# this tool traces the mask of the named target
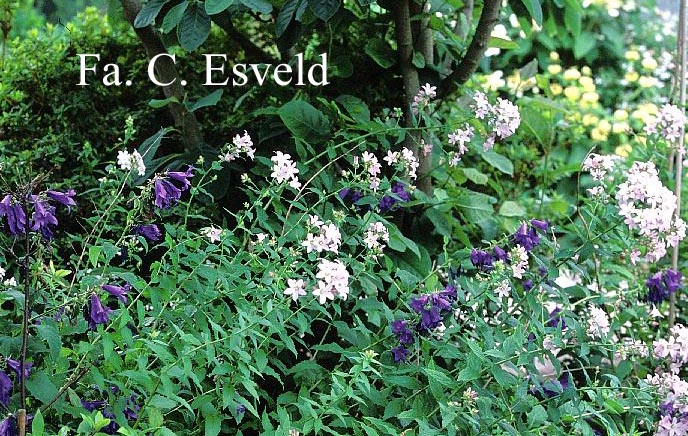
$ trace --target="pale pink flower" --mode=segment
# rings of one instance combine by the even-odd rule
[[[290,296],[294,302],[298,300],[300,296],[304,296],[307,294],[306,287],[305,283],[303,279],[288,279],[288,287],[284,290],[284,294]]]

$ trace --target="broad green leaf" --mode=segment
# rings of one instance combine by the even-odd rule
[[[386,69],[395,64],[396,60],[394,51],[385,40],[378,38],[373,38],[368,41],[365,47],[365,53],[369,55],[377,64]]]
[[[200,99],[195,103],[189,107],[189,112],[194,112],[199,109],[204,107],[211,106],[215,106],[219,101],[223,93],[223,89],[217,89],[217,90]]]
[[[509,175],[513,175],[514,169],[513,163],[506,157],[498,153],[493,150],[488,151],[481,154],[483,159],[495,168],[504,173]]]
[[[488,41],[488,47],[492,48],[507,49],[516,49],[520,46],[514,41],[501,38],[493,36],[492,35]]]
[[[44,371],[40,371],[31,374],[25,381],[26,387],[30,394],[44,404],[45,404],[53,400],[57,394],[58,389],[49,377]]]
[[[364,101],[356,97],[345,94],[337,97],[335,101],[343,106],[347,113],[356,121],[362,123],[366,123],[370,121],[370,110]]]
[[[158,109],[165,107],[169,104],[173,102],[177,103],[179,102],[177,98],[174,96],[173,96],[163,99],[151,99],[148,103],[149,106],[153,108]]]
[[[150,25],[154,23],[157,16],[162,8],[169,0],[151,0],[143,6],[137,15],[134,21],[134,28],[142,28]]]
[[[268,14],[272,12],[272,4],[265,0],[240,0],[241,3],[250,9],[257,12],[264,14]]]
[[[594,35],[588,32],[582,32],[579,37],[576,38],[573,49],[575,59],[581,59],[587,55],[592,49],[594,49],[597,43],[597,40]]]
[[[415,67],[421,69],[425,67],[425,59],[424,55],[420,52],[414,50],[413,55],[412,62]]]
[[[453,201],[459,208],[469,222],[478,223],[488,218],[494,214],[494,210],[492,204],[494,198],[484,194],[466,190]]]
[[[330,125],[329,121],[324,114],[305,101],[301,100],[292,100],[281,107],[277,112],[285,125],[294,136],[309,143],[315,143],[324,141],[328,139],[330,135]]]
[[[222,12],[232,5],[234,2],[234,0],[205,0],[205,10],[208,15],[214,15]]]
[[[222,420],[219,414],[211,414],[209,415],[204,415],[205,424],[204,435],[207,436],[216,436],[220,433],[221,429],[221,424]]]
[[[546,421],[548,416],[546,411],[543,406],[538,404],[527,414],[529,423],[531,428],[536,426]]]
[[[474,168],[463,168],[463,172],[466,177],[472,182],[476,184],[483,185],[487,183],[489,179],[487,175],[481,172]]]
[[[426,215],[433,225],[434,228],[440,235],[450,237],[451,233],[452,226],[450,221],[444,213],[440,211],[436,208],[430,208],[426,210]]]
[[[319,18],[324,21],[328,21],[336,13],[339,8],[340,4],[339,0],[308,0],[309,5],[315,16]]]
[[[579,38],[581,31],[582,13],[576,9],[569,6],[566,6],[564,14],[564,22],[566,27],[572,34],[573,38]]]
[[[42,436],[44,431],[44,419],[39,408],[34,415],[32,423],[32,431],[31,429],[32,436]]]
[[[538,25],[542,25],[543,17],[543,13],[541,5],[539,0],[521,0],[527,10],[529,14],[535,21]]]
[[[177,27],[177,36],[180,44],[186,51],[192,51],[196,49],[206,40],[210,33],[211,25],[211,20],[205,10],[200,4],[196,3],[188,7],[185,11]]]
[[[503,216],[510,217],[517,217],[524,216],[526,213],[525,209],[519,204],[513,201],[505,201],[502,205],[499,210],[499,214]]]
[[[186,10],[189,4],[187,0],[185,0],[173,7],[166,14],[162,24],[161,29],[163,33],[168,33],[174,29],[178,25]]]
[[[278,15],[276,19],[276,35],[278,38],[282,36],[288,27],[292,20],[299,5],[302,0],[289,0],[285,2]]]

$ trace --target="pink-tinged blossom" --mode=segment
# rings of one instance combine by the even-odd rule
[[[295,162],[292,161],[291,156],[280,151],[276,151],[274,156],[270,158],[273,163],[271,177],[274,178],[277,184],[288,182],[291,187],[297,190],[301,185],[297,177],[299,172]]]
[[[225,153],[219,156],[220,160],[227,162],[230,162],[238,158],[242,153],[247,155],[250,159],[254,159],[255,149],[251,137],[245,130],[243,135],[236,135],[233,139],[232,143],[227,145],[223,151]]]
[[[645,133],[650,134],[658,134],[668,141],[675,142],[680,138],[682,128],[686,122],[686,118],[682,110],[675,105],[665,104],[654,119],[647,123],[644,129]]]
[[[510,296],[512,290],[511,288],[508,280],[503,280],[495,290],[495,294],[500,298],[506,298]]]
[[[293,301],[298,301],[299,297],[307,295],[305,283],[303,279],[288,279],[288,287],[284,290],[284,294],[290,296]]]
[[[319,279],[315,287],[311,293],[318,298],[320,304],[324,304],[328,300],[332,300],[336,297],[346,300],[349,293],[349,284],[348,286],[349,274],[345,265],[338,260],[334,261],[330,261],[326,259],[321,259],[318,265],[318,271],[315,277]]]
[[[311,215],[309,219],[308,225],[311,231],[307,234],[306,238],[301,245],[305,247],[308,254],[309,253],[314,251],[318,253],[326,251],[337,253],[341,244],[341,233],[338,227],[332,223],[323,223],[316,215]]]
[[[368,227],[365,234],[364,243],[373,254],[373,256],[378,257],[382,256],[382,253],[385,247],[385,243],[389,242],[389,233],[383,222],[372,222]]]
[[[593,153],[590,153],[586,158],[582,166],[582,171],[588,171],[596,181],[601,181],[605,178],[609,171],[613,170],[615,165],[618,160],[618,156],[605,155],[601,155]]]
[[[457,129],[448,135],[448,141],[450,145],[457,145],[457,150],[453,154],[452,158],[450,161],[450,166],[456,166],[461,158],[468,150],[466,145],[474,138],[474,129],[467,123],[465,123],[464,128]]]
[[[610,331],[610,322],[607,313],[603,309],[593,306],[589,306],[589,313],[587,333],[593,339],[599,339],[607,335]]]
[[[484,151],[487,151],[493,148],[496,139],[505,139],[513,135],[520,125],[521,119],[518,107],[507,99],[498,98],[495,105],[490,104],[485,93],[478,92],[474,95],[472,108],[475,112],[476,118],[486,121],[486,126],[488,130],[487,136],[483,145]]]
[[[421,139],[420,144],[423,150],[423,154],[424,156],[428,156],[432,151],[433,147],[433,143],[432,142],[426,143],[424,139]]]
[[[513,277],[519,279],[523,278],[523,274],[524,274],[528,267],[528,253],[524,247],[520,245],[516,245],[510,252],[511,265],[511,269]]]
[[[213,226],[208,227],[201,228],[199,233],[207,238],[211,243],[220,242],[222,238],[223,230]]]
[[[420,109],[424,108],[428,105],[430,101],[436,97],[436,87],[427,83],[421,87],[414,97],[411,107],[414,114],[418,114]]]
[[[474,102],[473,109],[475,113],[476,118],[480,119],[484,119],[488,114],[492,112],[492,106],[489,102],[486,94],[479,91],[474,94]]]

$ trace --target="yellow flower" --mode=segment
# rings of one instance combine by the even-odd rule
[[[585,76],[590,76],[592,75],[592,71],[590,67],[588,66],[583,66],[581,69],[581,73]]]
[[[590,104],[591,105],[598,102],[599,100],[599,96],[600,95],[595,92],[584,92],[581,97],[581,102],[586,104]]]
[[[641,76],[638,81],[639,85],[643,88],[650,88],[656,85],[658,80],[654,77],[648,76]]]
[[[602,132],[599,128],[595,128],[591,131],[590,135],[593,140],[596,141],[602,142],[607,140],[607,134]]]
[[[560,95],[563,91],[563,89],[561,85],[557,83],[551,83],[550,85],[550,89],[552,93],[552,95]]]
[[[562,68],[560,65],[556,64],[550,64],[547,68],[548,72],[553,75],[561,74]]]
[[[502,77],[504,73],[500,70],[497,70],[492,73],[488,75],[484,76],[485,84],[488,89],[492,91],[496,91],[501,88],[505,86],[506,82]]]
[[[598,127],[605,135],[609,133],[610,132],[612,127],[610,122],[605,119],[603,119],[599,122]]]
[[[624,133],[628,131],[630,127],[629,126],[627,122],[615,122],[612,127],[612,132],[618,134]]]
[[[629,115],[627,111],[623,109],[619,109],[614,112],[613,116],[616,121],[626,121],[629,117]]]
[[[632,146],[630,144],[626,143],[620,145],[616,147],[615,152],[618,156],[624,157],[628,157],[630,154],[632,150]]]
[[[594,92],[596,88],[594,82],[592,78],[588,76],[584,76],[580,78],[579,82],[585,92]]]
[[[588,126],[597,124],[599,122],[599,118],[593,114],[587,113],[582,117],[582,122],[584,126]]]
[[[634,82],[638,80],[639,78],[639,73],[636,71],[632,70],[632,71],[627,72],[624,77],[628,82]]]
[[[564,73],[564,79],[567,80],[578,80],[581,76],[581,72],[574,68],[568,68]]]
[[[650,57],[644,57],[641,63],[642,67],[647,70],[649,71],[653,71],[658,67],[658,63],[657,62],[654,58]]]
[[[549,53],[549,59],[553,61],[558,61],[560,58],[559,54],[556,52],[553,51]]]
[[[625,56],[626,59],[630,61],[636,61],[640,59],[640,55],[638,51],[634,50],[628,50],[630,51],[626,51]]]
[[[565,96],[570,100],[575,102],[579,100],[581,95],[581,93],[580,89],[574,86],[567,86],[563,91]]]

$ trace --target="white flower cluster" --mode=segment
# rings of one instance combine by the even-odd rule
[[[675,246],[686,237],[686,223],[679,217],[674,217],[677,201],[676,196],[662,184],[655,166],[653,162],[634,162],[628,173],[627,180],[619,186],[616,196],[620,214],[630,229],[638,230],[640,235],[648,239],[648,251],[645,258],[651,262],[655,262],[666,255],[667,247]]]
[[[400,165],[406,174],[412,179],[417,179],[417,169],[419,166],[418,160],[410,149],[405,147],[399,152],[388,151],[387,156],[382,159],[390,166]]]
[[[682,110],[675,105],[665,104],[660,110],[655,119],[647,123],[644,129],[645,133],[650,134],[658,134],[668,141],[673,142],[677,141],[680,137],[682,127],[686,124],[686,118]]]
[[[586,158],[582,166],[582,170],[587,171],[591,174],[594,180],[599,181],[603,181],[607,175],[614,167],[619,158],[618,156],[612,155],[601,155],[593,153],[590,153]]]
[[[372,153],[366,151],[362,153],[361,158],[363,162],[365,170],[367,171],[369,178],[369,186],[374,192],[379,188],[380,182],[379,176],[381,172],[381,165],[378,160],[376,156]],[[354,165],[357,166],[358,164],[358,157],[354,157]]]
[[[476,118],[486,120],[490,131],[483,145],[484,151],[490,150],[494,145],[496,138],[504,139],[513,135],[520,124],[521,119],[518,107],[508,100],[499,98],[494,106],[490,104],[485,94],[481,92],[476,92],[474,96],[474,104],[472,107],[475,112]]]
[[[341,234],[339,229],[335,224],[331,223],[326,224],[318,217],[314,215],[310,215],[308,223],[308,227],[319,234],[315,235],[312,231],[308,233],[306,239],[302,243],[308,253],[315,252],[320,253],[324,251],[329,251],[337,254],[341,243]]]
[[[509,280],[505,279],[505,280],[501,281],[497,288],[495,290],[495,294],[500,298],[506,298],[510,296],[512,289],[509,283]]]
[[[255,149],[252,140],[246,130],[243,135],[235,135],[231,144],[227,144],[226,149],[223,150],[224,154],[219,155],[220,160],[227,162],[230,162],[236,159],[243,153],[247,155],[250,159],[254,159]]]
[[[312,290],[312,295],[318,298],[319,303],[323,304],[328,300],[332,300],[336,297],[346,300],[349,293],[349,285],[348,283],[350,275],[345,265],[338,260],[332,261],[325,259],[321,259],[318,265],[318,271],[316,275],[317,283]],[[290,296],[293,301],[297,301],[301,296],[307,295],[307,283],[302,279],[288,279],[288,287],[284,290],[284,294]]]
[[[610,322],[607,313],[603,309],[593,306],[589,306],[589,316],[587,334],[593,339],[599,339],[607,335],[610,331]]]
[[[436,87],[427,83],[421,87],[414,97],[412,104],[412,109],[413,113],[417,115],[419,113],[419,109],[426,107],[432,99],[436,98]]]
[[[511,267],[513,277],[520,279],[523,277],[523,273],[528,269],[529,263],[528,253],[525,248],[520,245],[517,245],[510,251]]]
[[[450,166],[456,166],[462,157],[468,150],[466,144],[470,142],[474,136],[474,128],[467,123],[465,123],[464,128],[457,129],[448,135],[448,141],[450,145],[454,145],[458,144],[458,148],[452,155],[452,157],[449,163]]]
[[[388,231],[382,222],[372,222],[367,228],[364,240],[365,245],[373,252],[373,256],[378,257],[382,256],[382,253],[385,247],[384,243],[389,242],[389,233]]]
[[[296,166],[296,163],[291,160],[291,156],[280,151],[276,151],[274,156],[270,158],[273,163],[271,178],[272,176],[278,185],[288,181],[290,186],[295,189],[301,188],[301,184],[296,175],[300,172]]]
[[[144,176],[146,169],[143,159],[140,153],[135,149],[131,154],[126,150],[121,150],[118,152],[117,161],[118,165],[122,170],[129,171],[135,169],[139,177],[140,176]]]

